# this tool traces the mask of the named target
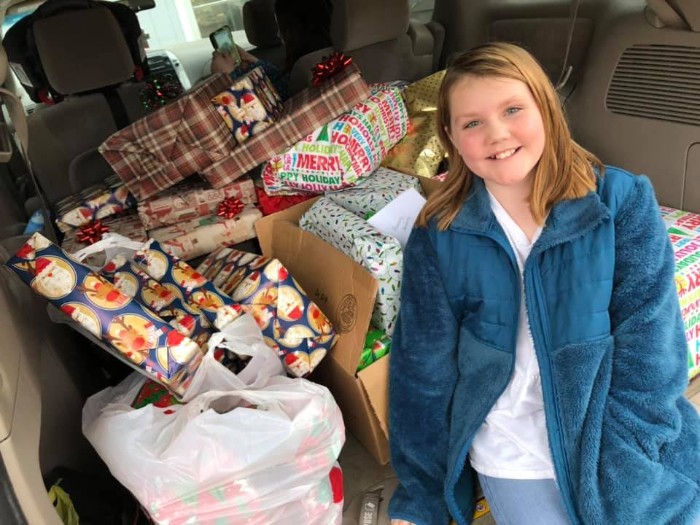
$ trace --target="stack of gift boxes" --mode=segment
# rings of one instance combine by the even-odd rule
[[[207,352],[234,374],[243,374],[252,361],[218,342],[235,320],[246,313],[254,319],[267,346],[274,350],[288,376],[307,377],[338,347],[347,348],[352,339],[352,353],[337,357],[351,377],[362,377],[367,395],[358,409],[350,384],[341,387],[323,378],[334,374],[332,365],[318,378],[331,388],[356,434],[380,462],[386,463],[386,385],[387,357],[398,312],[402,269],[402,242],[367,221],[409,190],[425,195],[425,183],[405,174],[434,176],[444,152],[438,150],[425,111],[433,106],[439,76],[414,85],[391,83],[368,86],[353,63],[320,84],[307,88],[283,104],[260,67],[232,81],[227,75],[214,75],[183,96],[109,137],[98,149],[116,175],[56,205],[56,226],[65,235],[60,247],[37,234],[7,263],[25,282],[59,309],[69,323],[100,347],[150,378],[135,401],[136,408],[152,402],[161,409],[178,402],[187,390]],[[348,277],[355,283],[372,283],[360,295],[347,294],[332,308],[323,290],[297,281],[289,268],[311,254],[263,256],[242,252],[232,246],[255,237],[261,217],[294,205],[305,208],[297,222],[302,231],[344,254],[365,274]],[[130,245],[86,267],[73,254],[102,239],[118,239],[109,233],[130,238]],[[370,311],[365,320],[356,321],[357,299]],[[380,421],[369,433],[363,430],[372,411]],[[262,175],[256,184],[248,172],[262,165]],[[186,262],[202,257],[196,268]],[[333,275],[325,274],[319,278],[333,281]]]
[[[419,180],[379,166],[398,156],[388,152],[411,150],[418,160],[400,168],[411,174],[433,176],[438,163],[426,161],[435,145],[427,139],[432,130],[419,130],[426,107],[431,105],[431,89],[441,80],[436,77],[414,86],[398,83],[367,85],[353,63],[322,83],[307,88],[282,104],[260,67],[233,81],[226,75],[214,75],[182,97],[109,137],[98,149],[118,177],[62,203],[58,225],[67,235],[62,245],[71,264],[69,255],[98,240],[106,232],[119,233],[144,245],[135,256],[110,260],[96,275],[122,295],[149,310],[149,319],[156,319],[207,352],[209,338],[223,326],[204,306],[224,308],[228,320],[243,313],[252,314],[267,344],[279,354],[287,373],[300,378],[309,375],[337,342],[339,334],[327,316],[298,283],[280,260],[239,252],[231,246],[256,236],[255,225],[261,217],[316,197],[301,221],[301,227],[355,260],[379,286],[372,300],[372,323],[361,328],[359,356],[351,366],[353,374],[366,370],[388,353],[399,304],[402,264],[401,245],[396,239],[373,228],[366,220],[408,188],[421,192]],[[125,359],[173,392],[181,393],[191,372],[171,381],[156,366],[166,353],[156,348],[151,356]],[[214,347],[216,358],[237,374],[247,366],[247,359]],[[89,298],[83,298],[71,317],[77,323],[88,320]],[[183,285],[184,276],[204,279],[215,291]],[[124,360],[125,354],[104,334],[92,334]],[[255,183],[247,172],[262,165],[262,176]],[[206,255],[196,270],[184,263]],[[128,325],[129,330],[138,332],[139,326]],[[24,277],[31,282],[31,268]],[[171,278],[177,267],[179,278]]]
[[[381,464],[388,462],[386,384],[391,340],[399,309],[403,259],[401,239],[375,226],[371,218],[410,191],[427,197],[437,186],[425,180],[436,176],[446,153],[436,137],[434,114],[443,71],[416,83],[367,85],[352,63],[321,85],[309,87],[283,104],[260,67],[233,81],[226,75],[215,75],[179,99],[109,137],[99,149],[117,175],[57,204],[56,225],[65,236],[61,249],[37,234],[7,263],[28,284],[110,352],[154,380],[138,399],[161,399],[163,392],[174,392],[173,404],[186,390],[207,350],[236,375],[246,368],[250,358],[219,347],[209,348],[209,339],[245,313],[253,316],[266,344],[276,352],[289,376],[307,377],[334,347],[352,348],[352,358],[341,356],[323,373],[354,431]],[[676,256],[676,283],[686,329],[690,377],[700,372],[700,215],[661,207]],[[371,311],[366,322],[358,321],[354,294],[344,293],[333,305],[326,293],[330,282],[341,277],[329,270],[299,284],[288,268],[305,264],[299,259],[321,256],[304,250],[306,236],[275,240],[268,225],[280,220],[318,239],[349,258],[375,285],[365,297]],[[78,263],[69,255],[100,239],[107,232],[121,234],[142,245],[133,254],[116,256],[96,270]],[[291,206],[289,213],[266,223],[263,256],[239,251],[231,246],[255,237],[259,218]],[[257,185],[247,173],[262,164],[262,175]],[[206,256],[196,269],[184,262]],[[346,277],[359,284],[368,282],[353,275]],[[351,381],[359,378],[356,395]]]

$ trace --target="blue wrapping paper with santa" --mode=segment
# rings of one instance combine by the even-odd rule
[[[64,251],[37,232],[5,264],[11,269],[38,294],[44,297],[66,314],[83,329],[102,342],[102,348],[179,395],[183,394],[202,358],[202,351],[196,343],[176,330],[149,309],[123,293],[104,277],[95,273],[85,266],[72,260]]]
[[[282,101],[274,86],[261,67],[257,67],[245,75],[233,81],[231,87],[213,97],[212,101],[235,139],[239,144],[270,126],[279,116],[282,110]]]
[[[219,289],[204,276],[184,261],[180,260],[165,249],[161,244],[154,240],[150,240],[144,247],[134,253],[133,260],[136,266],[156,281],[172,289],[177,289],[190,308],[201,312],[208,322],[218,330],[222,330],[231,322],[239,317],[243,312],[240,306]]]
[[[100,270],[100,274],[107,278],[111,282],[124,294],[135,299],[147,307],[180,332],[196,342],[203,349],[207,348],[207,342],[213,330],[210,324],[197,305],[192,304],[185,300],[180,289],[176,286],[168,283],[162,284],[153,279],[135,263],[128,261],[123,255],[119,255],[110,261]]]
[[[336,342],[337,335],[329,319],[307,295],[279,260],[228,248],[222,248],[212,254],[198,267],[198,271],[210,280],[255,319],[262,332],[265,343],[277,352],[287,372],[296,377],[306,376],[314,369]]]

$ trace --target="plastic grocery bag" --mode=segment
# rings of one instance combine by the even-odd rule
[[[303,379],[273,376],[257,389],[226,389],[227,380],[232,386],[241,380],[214,359],[206,359],[201,365],[218,369],[214,382],[219,390],[207,390],[209,381],[193,384],[187,393],[188,403],[161,408],[151,405],[136,410],[130,406],[145,381],[134,373],[117,386],[108,388],[89,398],[83,410],[83,432],[116,478],[132,492],[156,523],[172,525],[185,524],[293,524],[324,525],[340,523],[342,511],[342,489],[338,489],[336,460],[344,443],[344,426],[341,414],[330,392],[324,387]]]
[[[187,402],[202,393],[213,390],[219,390],[223,391],[243,389],[248,387],[257,388],[266,384],[270,377],[286,375],[282,363],[274,351],[263,341],[261,332],[254,318],[246,313],[226,326],[220,331],[213,334],[209,341],[209,347],[213,349],[224,348],[239,356],[250,357],[245,367],[238,374],[234,374],[216,359],[214,351],[210,351],[205,355],[184,396],[183,400]]]

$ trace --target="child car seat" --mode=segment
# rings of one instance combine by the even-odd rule
[[[52,17],[64,12],[96,8],[104,8],[109,10],[117,22],[123,34],[134,64],[134,76],[138,81],[148,74],[148,65],[140,38],[142,33],[140,25],[135,13],[128,7],[122,4],[98,0],[48,0],[29,15],[21,19],[11,27],[3,38],[3,45],[8,56],[9,64],[18,79],[34,102],[52,103],[61,100],[66,93],[61,91],[49,81],[36,44],[34,25],[37,21]]]

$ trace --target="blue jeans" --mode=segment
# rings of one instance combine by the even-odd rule
[[[498,525],[568,525],[569,522],[559,488],[553,479],[527,480],[495,478],[486,476],[478,473],[479,480],[493,517]]]

